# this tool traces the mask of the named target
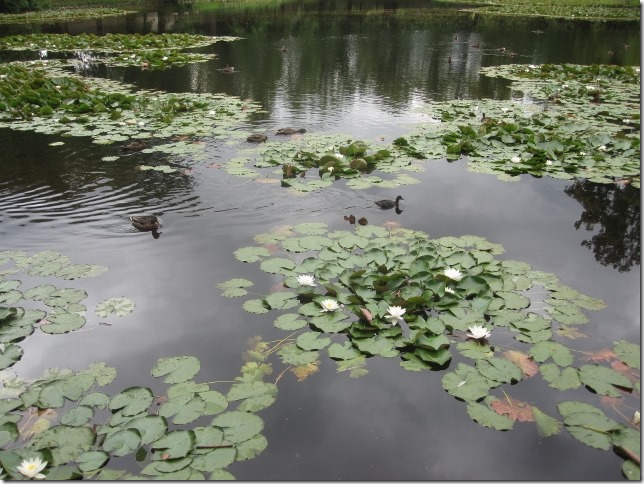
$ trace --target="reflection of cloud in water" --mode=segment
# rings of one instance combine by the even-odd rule
[[[581,479],[581,475],[596,479],[619,479],[618,459],[608,453],[602,453],[574,441],[565,432],[537,446],[539,439],[533,423],[515,423],[514,430],[503,432],[487,429],[471,421],[466,412],[466,404],[451,397],[441,387],[442,372],[409,372],[399,367],[397,358],[391,359],[372,358],[368,361],[369,375],[356,379],[350,378],[347,373],[335,373],[335,364],[325,359],[322,370],[298,384],[291,374],[283,378],[277,403],[262,412],[266,422],[264,433],[270,445],[258,459],[234,465],[231,470],[239,480],[255,479],[270,462],[271,474],[262,478],[274,480],[301,480],[313,477],[317,480],[453,480],[520,479],[538,475],[540,479]],[[561,460],[563,452],[571,465],[566,469]],[[549,406],[544,405],[546,411],[553,413]],[[512,393],[517,398],[530,399],[519,395]]]

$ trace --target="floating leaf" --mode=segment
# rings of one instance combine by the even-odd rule
[[[561,391],[565,390],[578,388],[581,384],[578,372],[576,369],[568,367],[561,370],[557,365],[548,363],[540,366],[539,370],[545,380],[549,382],[549,386]]]
[[[257,457],[260,453],[264,451],[268,445],[268,443],[266,439],[263,435],[259,434],[248,440],[243,442],[237,446],[237,455],[236,460],[241,461],[251,459]]]
[[[616,355],[620,360],[632,368],[640,369],[641,352],[639,345],[633,344],[626,341],[621,340],[616,342],[615,341],[613,348]]]
[[[506,416],[498,414],[482,404],[470,402],[467,406],[467,414],[476,422],[486,427],[498,430],[510,430],[513,426],[513,421]]]
[[[258,247],[253,246],[237,249],[234,253],[235,258],[243,262],[256,262],[262,258],[270,255],[270,251],[263,247]]]
[[[204,472],[213,472],[219,469],[223,469],[232,464],[235,460],[237,452],[235,448],[219,448],[207,453],[207,454],[195,456],[191,465],[193,469]]]
[[[232,443],[240,443],[248,440],[259,434],[264,427],[263,420],[255,414],[241,411],[234,411],[221,414],[213,419],[211,425],[221,428],[224,432],[225,439]]]
[[[66,411],[60,418],[60,423],[65,425],[76,426],[80,426],[85,424],[90,421],[93,416],[93,409],[88,406],[79,405]]]
[[[559,434],[561,427],[562,423],[550,416],[544,413],[536,407],[532,405],[532,414],[537,427],[538,432],[541,437],[548,437]]]
[[[573,363],[573,356],[569,349],[560,343],[553,341],[543,341],[537,343],[529,349],[529,352],[536,361],[543,362],[550,358],[558,365],[562,367],[568,366]]]
[[[503,399],[493,399],[490,404],[491,409],[500,415],[506,415],[513,421],[527,422],[535,420],[532,413],[532,406],[527,403],[516,400],[510,397],[507,397]]]
[[[218,288],[223,290],[222,296],[230,298],[243,296],[247,294],[246,287],[250,287],[254,284],[252,282],[246,279],[238,278],[234,278],[236,279],[231,279],[222,283],[217,284]]]
[[[181,357],[165,358],[160,358],[152,371],[152,375],[155,377],[167,376],[164,380],[165,383],[179,383],[187,381],[194,377],[200,371],[200,363],[198,359],[192,356],[179,356]]]
[[[292,331],[300,329],[306,326],[307,324],[306,320],[298,319],[300,315],[294,314],[285,314],[278,317],[274,322],[275,327],[288,331]]]
[[[318,358],[319,352],[315,351],[307,351],[300,349],[295,343],[291,343],[284,346],[277,352],[281,360],[284,364],[298,366],[310,363],[314,361]]]
[[[174,430],[169,432],[162,437],[151,444],[152,448],[153,449],[167,455],[167,458],[172,459],[184,457],[192,450],[196,440],[195,433],[190,430]]]
[[[486,396],[493,385],[473,367],[459,363],[455,371],[446,373],[442,378],[442,387],[449,393],[456,398],[464,401],[473,402],[481,400]]]
[[[107,436],[103,444],[103,450],[117,457],[128,455],[137,449],[141,443],[141,439],[138,431],[127,429],[125,430],[121,430]]]
[[[521,381],[523,373],[520,367],[509,361],[501,358],[491,357],[493,358],[478,360],[476,366],[477,370],[485,377],[489,380],[501,383],[508,383],[512,381]]]
[[[120,317],[128,314],[134,310],[135,306],[134,302],[125,297],[114,297],[105,300],[97,305],[95,310],[97,315],[101,317],[106,317],[113,314]]]
[[[111,399],[108,407],[113,412],[120,410],[124,416],[129,416],[136,415],[147,409],[153,401],[153,397],[152,393],[148,388],[140,387],[131,387],[122,391],[113,397]]]
[[[515,364],[520,367],[523,373],[524,378],[529,378],[533,376],[538,373],[538,366],[531,357],[527,354],[519,351],[513,350],[507,350],[502,353],[504,357]]]
[[[317,350],[322,349],[328,346],[331,342],[330,338],[320,337],[322,333],[314,332],[308,332],[302,334],[298,336],[296,342],[297,346],[304,350]]]
[[[49,324],[41,325],[40,328],[44,333],[53,334],[61,334],[77,330],[84,326],[85,322],[85,318],[75,313],[61,311],[53,314],[48,317]]]
[[[592,447],[607,450],[609,449],[612,443],[611,431],[620,429],[621,425],[605,416],[601,410],[584,403],[578,402],[566,401],[557,405],[560,412],[564,417],[564,425],[571,435],[583,443]]]
[[[78,456],[75,461],[79,465],[79,469],[84,472],[90,472],[95,471],[99,469],[105,465],[109,461],[110,457],[108,453],[103,451],[95,450],[91,450],[83,453]]]
[[[22,358],[23,354],[23,350],[20,346],[13,344],[9,344],[7,345],[0,345],[0,370],[7,368],[14,365],[18,361]]]
[[[612,369],[598,365],[582,365],[579,369],[579,378],[581,382],[599,394],[615,397],[618,397],[622,394],[614,387],[617,386],[630,391],[633,387],[628,378]]]

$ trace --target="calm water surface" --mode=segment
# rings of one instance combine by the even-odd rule
[[[190,354],[202,360],[201,381],[229,380],[238,374],[249,337],[260,334],[265,341],[285,336],[272,326],[273,316],[250,315],[238,300],[221,298],[215,284],[237,276],[252,279],[264,294],[276,280],[233,258],[234,249],[253,244],[252,236],[283,224],[326,222],[332,230],[349,228],[342,217],[350,212],[377,224],[392,220],[435,237],[479,234],[506,247],[504,258],[521,260],[560,277],[563,283],[606,302],[606,310],[589,312],[584,347],[592,350],[612,345],[612,340],[640,341],[640,190],[525,176],[513,184],[466,171],[464,162],[429,161],[418,185],[355,192],[341,185],[300,198],[275,185],[251,183],[207,165],[227,162],[242,146],[207,139],[207,162],[194,163],[189,174],[169,175],[134,170],[147,156],[141,153],[107,163],[100,158],[117,153],[121,146],[98,146],[88,139],[64,138],[64,146],[48,146],[59,137],[1,130],[0,249],[35,251],[54,248],[71,256],[74,263],[99,263],[110,267],[106,274],[78,282],[89,294],[88,309],[108,297],[122,294],[137,302],[134,314],[109,326],[54,337],[37,332],[21,343],[27,356],[13,368],[25,377],[37,377],[47,367],[85,368],[90,362],[103,361],[120,371],[114,391],[133,385],[157,387],[149,373],[158,358]],[[507,82],[479,77],[479,67],[509,63],[606,63],[639,65],[639,25],[536,20],[491,19],[434,8],[411,13],[413,3],[351,2],[302,2],[249,7],[174,9],[166,7],[125,17],[42,26],[45,32],[145,33],[168,32],[239,36],[245,39],[201,49],[219,56],[210,62],[158,72],[127,68],[91,68],[86,74],[113,78],[145,88],[176,92],[225,93],[259,101],[267,111],[243,127],[270,133],[283,126],[302,126],[312,133],[346,133],[355,139],[391,141],[425,119],[413,110],[427,101],[511,97]],[[463,405],[441,389],[442,372],[415,373],[402,370],[397,359],[369,359],[369,374],[356,380],[335,372],[335,363],[322,357],[320,371],[299,384],[292,376],[280,379],[278,401],[261,413],[269,446],[257,459],[234,464],[230,469],[239,480],[479,480],[621,480],[619,457],[579,444],[567,433],[541,441],[533,424],[516,424],[511,432],[496,432],[470,421]],[[133,230],[126,216],[139,213],[161,214],[165,225],[159,238]],[[534,378],[517,386],[515,397],[529,401],[541,392],[565,399]],[[403,194],[406,208],[400,215],[375,209],[372,200],[395,197]],[[235,67],[234,75],[224,75],[219,69],[228,64]],[[517,53],[513,58],[499,52],[502,46]],[[554,400],[544,411],[557,416]],[[3,27],[5,35],[25,30]],[[96,326],[90,315],[86,328]]]

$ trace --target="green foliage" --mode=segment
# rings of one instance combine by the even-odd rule
[[[49,7],[49,2],[45,0],[0,0],[0,12],[12,14],[20,13],[30,11],[39,11]]]
[[[48,464],[44,472],[49,479],[93,478],[110,479],[119,477],[151,479],[204,478],[202,472],[211,472],[214,479],[215,475],[233,477],[225,468],[235,462],[254,458],[266,448],[267,441],[260,433],[263,428],[263,420],[253,413],[270,405],[275,401],[277,386],[261,381],[262,374],[253,371],[254,365],[248,365],[231,389],[227,397],[205,384],[198,384],[190,380],[199,370],[199,362],[193,357],[161,358],[152,371],[153,376],[164,377],[166,383],[176,383],[168,388],[167,397],[155,402],[151,389],[143,387],[130,387],[111,397],[104,393],[91,391],[97,383],[101,386],[111,383],[116,371],[99,363],[82,372],[51,370],[48,375],[31,383],[18,399],[6,400],[0,411],[0,416],[7,423],[0,425],[0,440],[6,449],[18,443],[22,435],[27,436],[24,449],[0,451],[0,465],[15,478],[15,470],[24,456],[24,450],[36,451]],[[65,400],[79,402],[60,415],[59,423],[42,426],[41,420],[27,424],[24,435],[19,433],[15,424],[7,419],[19,416],[35,402],[42,409],[62,407]],[[135,454],[143,467],[139,476],[106,467],[113,457],[123,457]],[[201,417],[218,413],[209,425],[181,428]],[[108,409],[112,416],[106,421],[93,410]],[[237,410],[224,412],[230,403],[238,403]],[[172,418],[173,429],[168,428],[168,418]],[[158,409],[158,415],[148,414],[153,409]],[[242,382],[259,376],[260,380]]]

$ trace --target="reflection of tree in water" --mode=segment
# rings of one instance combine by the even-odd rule
[[[576,230],[583,224],[588,231],[594,230],[596,224],[600,225],[599,232],[589,240],[584,240],[581,245],[592,249],[595,255],[596,260],[603,265],[611,265],[621,272],[628,271],[634,264],[640,264],[640,190],[629,185],[612,185],[598,184],[587,181],[579,181],[564,189],[566,193],[581,203],[584,209],[580,219],[575,224]]]

